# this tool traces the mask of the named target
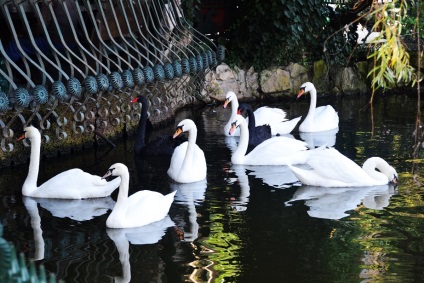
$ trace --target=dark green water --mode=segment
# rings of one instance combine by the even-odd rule
[[[234,166],[230,163],[231,152],[228,146],[235,141],[224,137],[222,130],[230,111],[219,106],[210,106],[203,109],[181,111],[177,116],[176,123],[187,117],[192,118],[198,126],[198,144],[204,150],[208,166],[207,183],[195,185],[177,185],[169,182],[166,173],[167,168],[165,160],[160,159],[141,161],[134,159],[132,152],[133,139],[120,142],[115,149],[90,150],[57,160],[41,160],[39,183],[64,170],[77,167],[94,174],[103,175],[114,162],[123,162],[131,169],[130,193],[143,189],[157,190],[165,194],[177,188],[178,192],[169,214],[173,223],[163,231],[134,231],[132,239],[128,234],[107,230],[105,224],[117,192],[108,199],[93,201],[49,201],[22,198],[21,188],[28,169],[27,165],[2,170],[0,174],[0,219],[4,227],[4,238],[14,244],[28,258],[33,258],[66,282],[161,282],[424,282],[424,213],[423,190],[418,182],[423,182],[422,153],[413,159],[416,102],[412,94],[376,99],[372,120],[369,108],[362,109],[367,102],[366,97],[337,99],[332,103],[340,117],[340,128],[335,137],[335,148],[361,165],[370,155],[383,157],[398,170],[401,183],[396,189],[388,186],[357,189],[320,189],[286,183],[292,178],[285,166],[270,167]],[[283,108],[290,117],[306,116],[308,100],[279,102],[273,105]],[[174,125],[170,125],[159,133],[174,133]],[[330,103],[325,99],[320,99],[319,104]],[[295,131],[292,136],[300,139],[300,134]]]

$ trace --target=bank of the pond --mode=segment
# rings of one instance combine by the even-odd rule
[[[370,67],[368,62],[359,62],[353,67],[341,68],[337,70],[332,70],[321,60],[310,65],[304,66],[295,63],[290,65],[277,67],[257,73],[253,68],[243,70],[236,67],[232,68],[223,63],[205,73],[203,89],[196,90],[198,94],[191,94],[189,99],[182,99],[177,108],[172,106],[172,112],[165,115],[159,111],[151,111],[150,116],[150,132],[156,132],[163,126],[173,122],[177,112],[188,107],[201,108],[207,105],[224,102],[227,91],[233,91],[240,101],[286,101],[294,98],[302,83],[309,81],[314,83],[319,96],[325,95],[332,96],[359,96],[370,95],[370,87],[366,75]],[[94,147],[113,147],[115,142],[125,136],[133,136],[137,128],[139,109],[135,108],[131,110],[131,117],[119,126],[107,127],[104,132],[95,131],[78,133],[78,129],[74,129],[72,136],[62,137],[42,143],[42,154],[46,157],[56,157],[62,155],[67,155],[77,151],[89,150]],[[28,162],[29,150],[28,146],[15,141],[12,152],[0,151],[0,167],[7,167]],[[413,93],[410,88],[406,91],[402,88],[397,88],[386,93]],[[138,91],[126,94],[131,97],[144,93]],[[171,109],[166,105],[166,101],[163,97],[156,100],[162,99],[166,109]],[[68,117],[70,122],[73,117]],[[112,109],[110,115],[114,115]],[[57,132],[55,136],[61,136]]]

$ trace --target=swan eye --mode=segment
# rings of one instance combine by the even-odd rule
[[[238,120],[235,120],[235,121],[231,123],[232,128],[233,127],[237,127],[237,124]]]

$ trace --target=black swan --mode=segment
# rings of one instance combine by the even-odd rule
[[[180,135],[174,139],[172,135],[165,135],[158,137],[146,144],[145,138],[146,134],[146,127],[148,116],[147,112],[148,104],[147,98],[141,95],[131,100],[132,103],[139,102],[142,104],[140,120],[138,125],[137,132],[135,137],[134,150],[134,154],[142,156],[172,156],[175,148],[188,139]]]
[[[249,139],[249,143],[248,144],[250,147],[255,146],[272,137],[271,131],[271,127],[268,125],[264,125],[256,126],[255,117],[253,110],[249,104],[243,103],[239,105],[237,112],[239,115],[243,115],[247,114],[248,118]]]

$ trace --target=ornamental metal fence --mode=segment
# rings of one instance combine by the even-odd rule
[[[15,150],[16,132],[31,124],[44,131],[45,142],[53,139],[61,141],[73,136],[99,133],[137,122],[140,116],[140,105],[133,105],[129,103],[131,97],[142,94],[150,100],[150,117],[172,115],[173,110],[195,99],[204,82],[205,73],[225,58],[224,46],[218,46],[198,31],[186,20],[177,0],[0,0],[1,19],[0,48],[0,157]]]

